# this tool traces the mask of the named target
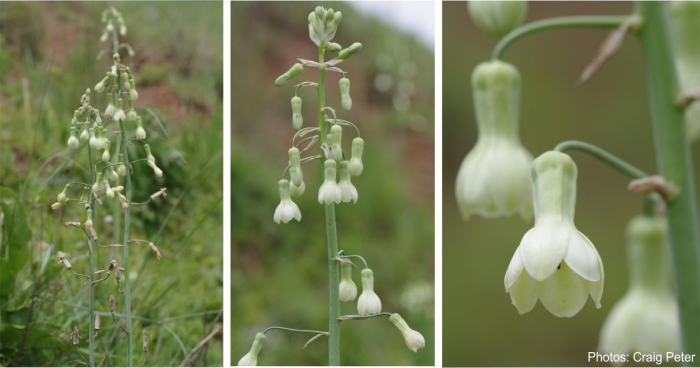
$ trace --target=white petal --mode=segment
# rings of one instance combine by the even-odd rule
[[[542,221],[526,233],[521,242],[519,248],[522,261],[525,269],[536,281],[543,281],[548,278],[555,272],[562,262],[567,251],[569,239],[569,229],[563,222],[551,221]]]
[[[536,304],[538,297],[537,281],[536,281],[525,272],[521,272],[519,276],[512,286],[509,291],[512,303],[521,315],[532,310]]]
[[[583,234],[573,228],[570,233],[570,237],[568,249],[564,260],[572,270],[587,280],[594,282],[601,280],[601,276],[599,268],[600,256],[592,243]]]
[[[517,248],[512,258],[505,275],[504,284],[507,293],[511,288],[511,286],[515,283],[517,279],[520,275],[523,269],[523,265],[520,256],[519,252],[519,248]]]
[[[283,210],[283,203],[280,203],[277,207],[274,214],[273,218],[275,222],[279,224],[280,223]]]
[[[570,317],[575,315],[582,309],[586,302],[588,296],[589,286],[589,282],[578,275],[569,268],[566,263],[562,263],[560,268],[549,278],[538,284],[539,298],[546,309],[556,316],[561,317]]]

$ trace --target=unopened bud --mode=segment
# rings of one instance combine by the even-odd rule
[[[122,84],[122,90],[126,92],[129,92],[131,88],[129,81],[128,74],[125,72],[123,72],[120,77]]]
[[[119,160],[120,164],[117,169],[118,174],[122,176],[126,176],[126,166],[124,165],[124,161],[123,154],[119,154]]]
[[[129,82],[131,86],[130,95],[131,99],[134,101],[138,100],[138,93],[135,86],[135,81],[133,77],[130,77]]]
[[[68,146],[76,150],[79,146],[79,141],[77,137],[76,138],[77,128],[75,127],[71,127],[70,130],[70,136],[67,142]]]
[[[331,151],[331,158],[339,163],[342,159],[342,148],[341,144],[342,140],[342,126],[336,124],[331,127],[329,138],[328,138]]]
[[[107,176],[110,181],[114,183],[116,183],[118,180],[118,175],[116,171],[114,170],[112,166],[110,166],[108,170],[109,170]]]
[[[110,91],[107,95],[108,105],[104,113],[105,116],[114,116],[116,112],[116,107],[113,102],[113,95]]]
[[[302,100],[299,96],[295,96],[291,99],[291,103],[293,114],[293,126],[295,130],[299,130],[303,124],[303,118],[301,114],[302,106]]]
[[[527,1],[468,1],[468,7],[469,13],[472,19],[479,29],[494,36],[500,37],[504,36],[519,26],[524,21],[527,11]]]
[[[109,162],[111,158],[111,156],[109,150],[111,145],[111,141],[108,140],[104,142],[105,147],[102,155],[102,161],[107,162]]]
[[[70,188],[70,184],[66,184],[64,187],[64,189],[59,194],[57,197],[57,201],[62,204],[68,201],[68,196],[66,193],[69,188]]]
[[[102,182],[102,183],[105,188],[105,194],[107,198],[114,198],[115,194],[111,187],[110,186],[109,182],[107,179],[103,179]]]
[[[106,84],[108,83],[109,77],[110,76],[106,76],[95,86],[94,90],[101,93],[105,88]]]
[[[120,193],[116,193],[117,196],[122,205],[122,208],[127,208],[129,207],[127,201],[126,197]]]
[[[347,48],[340,51],[338,57],[340,59],[344,60],[348,58],[362,49],[362,44],[358,42],[356,42]]]
[[[91,229],[93,228],[93,224],[92,217],[93,211],[90,209],[88,209],[87,212],[87,219],[84,225],[87,229]]]
[[[339,86],[341,97],[341,105],[344,110],[350,110],[352,105],[352,100],[350,96],[350,80],[344,77],[339,80]]]
[[[298,63],[296,63],[284,74],[277,78],[276,82],[275,80],[275,84],[278,88],[279,87],[286,85],[290,79],[291,79],[302,73],[303,69],[304,69],[302,64]]]
[[[87,141],[90,139],[90,135],[87,128],[83,128],[80,135],[80,140]]]
[[[101,182],[102,182],[103,173],[102,172],[98,172],[97,175],[96,180],[92,187],[92,191],[93,193],[97,193],[99,191]]]
[[[117,101],[117,106],[116,111],[114,114],[114,120],[117,121],[122,121],[126,120],[126,116],[124,111],[123,108],[123,100],[120,96]]]
[[[146,132],[142,126],[142,121],[140,116],[139,115],[136,119],[137,127],[135,133],[135,138],[138,140],[142,140],[146,139]]]
[[[342,51],[342,46],[337,43],[331,42],[327,43],[325,43],[324,47],[326,51],[335,52],[339,52],[341,49]]]
[[[290,167],[289,173],[290,171],[291,182],[296,186],[301,186],[303,179],[303,174],[300,165],[300,153],[298,148],[293,147],[288,150]]]
[[[53,204],[52,204],[51,208],[54,209],[54,210],[59,208],[62,207],[62,203],[58,202],[57,202]]]
[[[348,166],[348,170],[350,174],[354,176],[358,176],[362,173],[363,169],[362,157],[364,145],[363,139],[359,137],[353,138],[352,147],[352,155]]]

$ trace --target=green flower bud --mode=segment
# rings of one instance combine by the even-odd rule
[[[80,140],[87,141],[90,139],[90,135],[87,128],[83,128],[80,135]]]
[[[102,156],[102,161],[107,162],[109,162],[111,158],[111,156],[109,150],[111,145],[111,141],[107,140],[106,142],[105,140],[105,145],[104,150]]]
[[[302,73],[303,69],[304,69],[302,64],[298,63],[296,63],[284,74],[277,78],[276,82],[275,80],[275,84],[278,88],[279,87],[286,85],[290,79],[291,79]]]
[[[265,340],[265,335],[261,333],[257,333],[255,339],[251,348],[249,352],[242,358],[238,361],[238,366],[256,366],[257,362],[258,356],[261,350]]]
[[[111,117],[115,115],[116,111],[116,107],[113,102],[113,94],[110,92],[108,92],[107,97],[108,105],[104,113],[105,116],[109,116]]]
[[[290,171],[291,182],[296,186],[301,186],[303,180],[303,176],[302,171],[300,165],[300,153],[298,148],[293,147],[288,150],[289,157],[290,167],[289,173]]]
[[[100,141],[100,140],[96,138],[94,128],[89,128],[89,136],[90,134],[89,143],[90,147],[94,149],[99,149],[97,148],[99,144],[98,142]]]
[[[302,100],[299,96],[295,96],[291,99],[291,103],[293,114],[293,126],[295,130],[299,130],[303,124],[303,118],[301,114],[302,104]]]
[[[333,23],[337,26],[340,22],[342,19],[342,13],[339,11],[334,13]]]
[[[108,82],[109,78],[109,76],[106,76],[95,86],[94,90],[98,92],[102,92]]]
[[[362,157],[364,145],[363,139],[359,137],[355,137],[352,142],[352,153],[348,168],[349,173],[354,176],[358,176],[362,173],[363,169]]]
[[[419,349],[425,347],[425,340],[423,336],[418,332],[410,328],[403,318],[399,314],[395,313],[390,316],[389,321],[397,327],[402,334],[404,338],[406,344],[409,349],[415,352]]]
[[[133,105],[133,101],[130,96],[128,100],[128,111],[126,114],[126,120],[129,121],[134,121],[136,120],[138,116],[134,109]]]
[[[322,21],[325,19],[326,14],[326,10],[321,6],[317,6],[315,9],[315,14],[316,18]]]
[[[111,182],[116,183],[118,180],[118,175],[116,171],[111,167],[108,170],[108,178]]]
[[[118,174],[122,176],[126,176],[126,166],[124,165],[124,161],[123,154],[119,154],[119,160],[120,164],[117,169]]]
[[[146,145],[145,143],[144,148],[147,154],[147,161],[156,163],[155,162],[155,158],[152,154],[150,147],[147,143]]]
[[[79,147],[79,141],[77,137],[76,136],[77,128],[75,127],[71,127],[70,130],[70,136],[67,142],[67,145],[72,148],[75,149]]]
[[[352,105],[352,100],[350,96],[350,80],[344,77],[339,80],[339,86],[341,97],[341,105],[344,110],[350,110]]]
[[[123,72],[120,77],[122,84],[122,90],[126,92],[129,92],[131,88],[128,75],[126,72]]]
[[[352,264],[346,263],[340,263],[341,273],[341,278],[339,284],[339,299],[344,302],[355,300],[357,293],[357,288],[355,284],[352,279]]]
[[[85,227],[89,230],[93,228],[93,213],[92,209],[87,209],[87,218],[84,224]]]
[[[348,58],[362,49],[362,44],[358,42],[356,42],[347,48],[340,51],[338,57],[340,59],[344,60]]]
[[[527,1],[468,1],[468,8],[471,18],[480,30],[498,37],[502,37],[522,24],[526,16],[527,10]]]
[[[290,183],[290,190],[291,196],[296,197],[300,197],[305,191],[305,183],[302,181],[300,186],[295,186],[294,183]]]
[[[630,286],[624,297],[615,305],[606,319],[601,330],[598,350],[605,353],[624,354],[635,352],[646,354],[659,351],[674,352],[679,353],[682,349],[680,330],[676,299],[672,288],[671,275],[671,267],[667,242],[667,229],[666,220],[662,217],[637,216],[630,221],[627,228],[627,244],[628,266],[630,274]],[[650,333],[639,333],[646,330]]]
[[[108,141],[104,136],[104,127],[100,125],[98,125],[95,129],[96,137],[95,141],[93,143],[93,148],[99,150],[103,150],[105,147],[106,142]]]
[[[339,163],[341,161],[343,156],[342,153],[342,128],[339,124],[335,124],[330,128],[330,133],[328,138],[328,142],[330,149],[331,158]]]
[[[146,137],[146,132],[142,126],[142,121],[140,116],[136,117],[137,127],[135,133],[135,138],[138,140],[144,140]]]
[[[129,82],[131,86],[130,94],[130,98],[135,101],[138,100],[138,93],[136,89],[134,77],[130,77],[129,80]]]
[[[111,187],[108,180],[107,179],[103,179],[102,182],[102,184],[105,188],[105,194],[107,198],[114,198],[115,194],[115,193]]]
[[[377,314],[381,312],[382,304],[378,296],[373,289],[373,274],[372,269],[366,268],[361,271],[363,291],[358,300],[358,313],[363,316],[368,315]]]
[[[122,107],[123,107],[123,100],[120,96],[118,99],[116,111],[114,114],[114,120],[117,121],[122,121],[126,120],[126,116],[124,111]]]
[[[337,43],[331,42],[329,42],[324,44],[324,47],[326,51],[335,52],[337,52],[341,50],[342,48],[342,46]]]
[[[57,197],[57,201],[62,204],[68,201],[69,199],[67,194],[66,193],[69,188],[70,188],[70,184],[66,184],[64,187],[63,191],[59,193],[59,194]]]
[[[97,193],[99,191],[103,176],[103,172],[98,172],[96,178],[96,180],[92,187],[92,191],[93,193]]]
[[[674,56],[681,93],[688,93],[700,89],[700,43],[697,36],[700,35],[700,2],[694,1],[669,1],[668,6],[669,22],[673,45]],[[686,129],[689,140],[693,142],[700,139],[700,101],[696,100],[686,107],[685,114]]]
[[[329,8],[326,13],[325,19],[324,23],[327,24],[331,23],[334,19],[334,10],[331,8]]]

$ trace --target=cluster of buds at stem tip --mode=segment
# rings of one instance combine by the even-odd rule
[[[247,354],[240,359],[237,365],[240,366],[257,366],[258,356],[262,348],[265,341],[266,337],[263,333],[257,333],[255,337],[254,341],[250,350]]]
[[[486,218],[510,216],[517,212],[526,220],[532,217],[532,191],[529,171],[533,158],[520,142],[518,131],[520,96],[520,75],[513,65],[500,61],[491,61],[479,64],[475,69],[472,76],[472,85],[474,92],[474,102],[479,136],[476,144],[462,162],[456,179],[456,198],[462,217],[466,220],[474,213]]]
[[[630,286],[626,294],[612,309],[601,329],[598,351],[616,354],[629,354],[636,351],[645,354],[662,351],[680,353],[682,349],[679,318],[677,305],[671,282],[671,264],[669,258],[669,248],[666,241],[668,233],[665,219],[660,216],[637,216],[630,221],[627,227],[627,252],[630,278]]]
[[[603,265],[597,250],[589,239],[574,226],[577,169],[573,160],[565,153],[550,151],[541,155],[533,162],[532,171],[535,215],[535,226],[525,234],[508,267],[504,281],[506,292],[510,294],[512,302],[520,314],[526,313],[533,309],[538,298],[548,311],[558,317],[571,317],[579,312],[585,304],[590,293],[598,309],[603,292],[604,274]]]
[[[338,26],[342,18],[342,14],[340,11],[336,12],[331,8],[327,9],[321,6],[317,6],[315,11],[310,13],[308,17],[308,26],[310,39],[318,46],[330,42],[334,37]]]
[[[103,11],[101,21],[106,24],[102,35],[100,39],[101,42],[106,42],[110,34],[118,30],[119,35],[125,36],[127,32],[127,28],[125,24],[124,20],[120,12],[115,9],[112,7]]]
[[[404,338],[406,344],[409,349],[415,352],[419,349],[425,347],[425,338],[418,332],[410,328],[404,319],[399,315],[399,314],[395,313],[390,316],[389,321],[397,327],[402,334]]]
[[[482,31],[497,37],[504,36],[522,24],[526,16],[527,10],[527,1],[519,0],[514,1],[468,1],[468,7],[469,13],[476,26]]]
[[[697,38],[700,33],[700,2],[694,1],[671,1],[667,3],[670,29],[677,74],[680,87],[682,94],[693,95],[689,105],[685,107],[685,117],[686,131],[691,143],[700,139],[700,43]]]
[[[363,316],[377,314],[381,312],[382,304],[378,296],[373,289],[374,285],[373,272],[370,268],[366,268],[361,271],[362,283],[362,292],[358,300],[358,313]]]

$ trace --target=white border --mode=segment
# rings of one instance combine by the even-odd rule
[[[224,171],[223,183],[224,197],[223,210],[224,208],[223,225],[224,232],[223,243],[223,288],[224,328],[222,344],[223,352],[223,368],[232,366],[230,345],[231,337],[231,232],[231,150],[231,132],[232,116],[230,100],[231,94],[231,2],[226,0],[222,2],[224,7],[223,18],[223,52],[224,68],[223,79],[224,89],[223,106],[224,112],[223,125]]]

